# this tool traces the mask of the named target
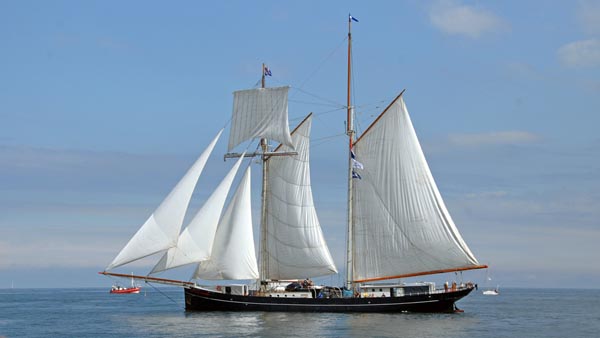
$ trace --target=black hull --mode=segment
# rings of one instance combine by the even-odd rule
[[[290,312],[357,312],[366,313],[371,312],[375,313],[396,312],[455,312],[455,302],[472,292],[472,287],[464,288],[454,291],[425,294],[411,295],[398,297],[364,298],[285,298],[235,295],[219,293],[204,289],[193,287],[185,287],[185,295],[186,311],[267,311]]]

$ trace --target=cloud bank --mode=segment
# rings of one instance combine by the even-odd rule
[[[589,67],[600,66],[600,39],[596,39],[592,39],[577,41],[566,44],[559,48],[557,53],[559,59],[562,64],[568,67]]]

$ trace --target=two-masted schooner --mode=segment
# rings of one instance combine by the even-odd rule
[[[315,285],[307,278],[336,274],[337,270],[324,238],[313,201],[310,176],[309,145],[312,116],[308,116],[290,133],[288,121],[288,87],[266,88],[264,79],[268,71],[263,64],[262,87],[235,92],[228,148],[230,152],[246,140],[260,140],[260,152],[227,153],[225,157],[238,158],[235,164],[185,228],[181,230],[187,208],[199,177],[221,134],[222,129],[176,186],[109,265],[101,274],[130,277],[109,270],[160,252],[164,253],[148,276],[136,276],[144,281],[179,285],[184,288],[186,311],[308,311],[347,312],[445,312],[454,310],[456,301],[470,293],[475,286],[470,282],[439,288],[432,282],[402,283],[402,278],[483,268],[464,242],[444,204],[430,171],[413,127],[401,92],[360,136],[356,136],[350,90],[352,40],[351,28],[353,17],[348,18],[348,79],[347,124],[348,146],[348,227],[338,232],[347,238],[346,284],[342,286]],[[262,200],[258,265],[254,241],[250,197],[250,163],[242,165],[245,157],[260,157],[262,164]],[[192,280],[225,280],[223,285],[203,286],[196,282],[163,279],[149,275],[188,264],[197,264]],[[240,167],[245,167],[242,178],[226,206],[227,197]],[[274,150],[269,148],[270,141],[279,144]],[[231,281],[255,281],[249,284]]]

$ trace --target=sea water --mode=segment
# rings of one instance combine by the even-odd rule
[[[465,312],[449,314],[363,314],[311,313],[221,312],[189,313],[184,311],[183,290],[176,288],[155,289],[147,285],[140,294],[113,295],[106,288],[72,289],[0,289],[0,336],[7,337],[480,337],[600,337],[600,290],[536,289],[502,289],[500,296],[484,296],[479,289],[456,304]]]

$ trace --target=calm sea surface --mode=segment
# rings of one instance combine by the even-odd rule
[[[11,337],[211,337],[447,337],[600,337],[600,290],[528,289],[502,289],[500,296],[483,296],[480,289],[457,304],[466,312],[454,314],[323,314],[250,312],[246,313],[188,313],[184,311],[183,291],[177,288],[156,290],[146,286],[146,293],[135,295],[110,295],[107,289],[0,289],[0,336]]]

